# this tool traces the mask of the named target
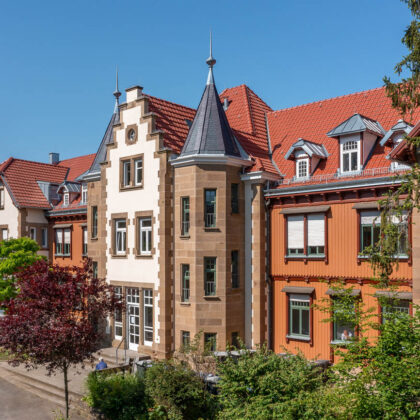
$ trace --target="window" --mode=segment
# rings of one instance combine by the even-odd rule
[[[204,339],[205,349],[212,352],[216,351],[216,344],[217,334],[215,333],[205,333],[204,335]]]
[[[151,255],[152,243],[152,220],[150,216],[146,218],[139,218],[140,240],[140,255]]]
[[[307,215],[292,215],[287,217],[287,255],[291,257],[295,256],[299,257],[303,257],[307,256],[312,257],[325,257],[325,213],[312,213]]]
[[[131,185],[131,163],[128,159],[128,161],[124,161],[122,162],[123,172],[123,180],[122,185],[123,187],[127,187]]]
[[[84,227],[82,229],[83,240],[82,238],[82,251],[83,255],[87,255],[88,251],[88,240],[87,229],[88,228]]]
[[[69,204],[69,193],[65,193],[64,196],[63,200],[63,204],[64,206],[68,206]]]
[[[122,219],[116,219],[114,223],[115,223],[115,253],[118,255],[125,255],[126,253],[126,220]]]
[[[239,288],[239,250],[235,250],[231,252],[231,270],[232,280],[231,278],[232,284],[232,288]]]
[[[41,231],[41,244],[42,248],[48,248],[48,229],[46,228],[42,228]]]
[[[345,142],[342,146],[342,172],[350,172],[358,170],[358,164],[359,160],[358,155],[358,142],[352,140]]]
[[[333,298],[333,309],[334,313],[333,332],[333,342],[345,342],[350,340],[355,337],[355,327],[353,323],[346,319],[345,314],[350,308],[342,308],[340,304],[336,304],[338,298]],[[340,317],[340,313],[344,313],[344,317]]]
[[[142,185],[143,177],[143,162],[142,158],[140,158],[135,160],[134,161],[134,166],[135,178],[134,182],[136,186],[138,186]]]
[[[216,226],[216,190],[214,189],[206,189],[205,192],[205,227],[208,228],[212,228]]]
[[[55,254],[58,255],[62,255],[63,253],[63,229],[56,229],[55,232]]]
[[[188,236],[189,234],[190,222],[190,201],[189,197],[182,197],[181,200],[181,235],[184,236]]]
[[[2,228],[0,234],[1,232],[1,240],[3,240],[3,241],[8,239],[8,229],[6,228]]]
[[[290,294],[289,299],[289,335],[292,336],[307,338],[310,338],[310,296],[301,294]]]
[[[92,206],[92,230],[91,232],[92,238],[97,238],[98,230],[98,211],[97,206]]]
[[[81,201],[82,204],[86,204],[87,203],[88,189],[87,184],[82,184],[82,188]]]
[[[188,331],[182,331],[181,333],[181,337],[182,345],[185,349],[186,348],[190,345],[190,332]]]
[[[296,161],[296,174],[297,178],[304,178],[308,177],[309,169],[309,160],[307,159],[300,159]]]
[[[153,296],[152,289],[144,289],[144,345],[152,345],[153,341]]]
[[[117,309],[114,313],[114,330],[115,338],[117,339],[121,339],[123,335],[123,326],[122,311],[121,309]],[[114,287],[115,297],[120,301],[122,301],[123,297],[123,292],[122,287]]]
[[[239,213],[239,184],[234,183],[232,184],[231,185],[231,210],[232,214],[236,214]]]
[[[182,282],[181,299],[182,302],[189,302],[190,294],[190,266],[187,264],[182,264],[181,267]]]
[[[97,279],[98,277],[98,263],[95,261],[93,261],[92,264],[92,269],[93,273],[92,274],[94,279]]]
[[[71,252],[71,231],[69,228],[65,228],[67,229],[64,229],[64,250],[63,255],[68,256],[70,256]]]
[[[394,299],[390,299],[381,305],[382,324],[393,318],[403,315],[408,315],[410,312],[410,301],[406,300]]]
[[[205,257],[204,260],[204,266],[205,274],[204,272],[205,278],[204,277],[205,286],[205,296],[215,296],[216,294],[216,258],[212,257]]]
[[[29,234],[30,239],[34,240],[35,242],[36,240],[36,228],[34,227],[30,227],[30,236]]]
[[[239,333],[237,332],[232,332],[231,337],[231,345],[234,347],[238,348],[240,347],[239,338]]]
[[[5,200],[5,196],[4,189],[3,187],[0,187],[0,209],[4,209]]]

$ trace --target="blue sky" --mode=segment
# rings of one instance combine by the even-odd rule
[[[120,73],[120,91],[139,83],[149,94],[192,107],[198,105],[206,79],[209,29],[213,31],[214,56],[217,60],[215,75],[218,90],[246,83],[275,110],[317,100],[382,86],[383,75],[392,75],[394,66],[405,52],[400,40],[411,18],[407,7],[398,0],[318,0],[285,1],[281,0],[226,0],[222,1],[182,0],[70,0],[10,1],[0,0],[0,82],[2,98],[0,102],[0,162],[10,156],[32,160],[47,161],[49,151],[59,152],[62,159],[96,152],[112,112],[116,64]]]

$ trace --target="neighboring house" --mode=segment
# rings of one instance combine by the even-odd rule
[[[376,296],[387,294],[373,287],[371,264],[363,254],[364,249],[378,240],[380,232],[378,201],[388,190],[399,185],[393,176],[408,167],[390,160],[389,156],[420,117],[420,112],[415,112],[410,121],[402,121],[388,98],[384,89],[380,88],[278,111],[268,114],[269,133],[273,148],[273,157],[284,177],[277,187],[265,190],[265,196],[270,205],[270,225],[272,317],[272,347],[277,353],[287,349],[293,352],[300,350],[309,358],[333,359],[330,343],[345,343],[346,339],[357,334],[357,330],[347,325],[321,322],[328,316],[311,306],[322,303],[323,298],[334,299],[334,291],[330,286],[331,282],[342,279],[348,287],[354,287],[355,306],[359,300],[377,311],[379,323],[384,318]],[[411,312],[413,259],[410,250],[412,240],[411,215],[406,214],[395,220],[404,235],[399,250],[399,265],[392,275],[395,284],[399,286],[399,300],[396,310]]]
[[[86,157],[77,158],[59,162],[58,154],[51,153],[50,164],[11,158],[0,164],[0,239],[15,238],[27,236],[35,240],[41,248],[40,253],[51,260],[53,256],[50,251],[54,245],[53,233],[49,219],[49,212],[63,200],[58,190],[60,185],[67,180],[81,175],[82,168],[81,163]],[[85,171],[90,166],[91,160],[86,165]]]

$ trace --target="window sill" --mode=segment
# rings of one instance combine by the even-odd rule
[[[202,297],[207,300],[220,300],[220,297],[219,297],[215,295],[208,296],[206,295]]]
[[[135,257],[137,259],[149,259],[153,258],[153,255],[151,254],[136,254]]]
[[[191,306],[191,303],[189,302],[180,302],[180,305],[183,306],[187,307]]]
[[[120,254],[122,255],[117,254],[113,254],[112,253],[111,258],[116,259],[123,259],[128,257],[127,254]]]
[[[301,341],[305,342],[309,342],[311,341],[310,337],[293,335],[288,334],[287,336],[286,334],[286,338],[290,340]]]
[[[332,345],[341,346],[346,346],[352,342],[350,340],[346,341],[338,340],[333,340],[329,343]]]
[[[69,254],[55,254],[54,257],[66,258],[70,258],[72,256]]]
[[[392,256],[392,258],[400,260],[408,260],[409,258],[409,256],[404,254],[405,255],[396,255]],[[370,258],[370,256],[364,255],[358,255],[357,257],[358,261],[368,261]]]
[[[91,237],[90,240],[93,241],[98,241],[98,237]]]
[[[180,235],[180,239],[185,240],[186,240],[190,239],[190,235],[189,234],[187,235]]]
[[[120,192],[134,190],[139,189],[143,189],[144,185],[142,184],[138,185],[122,186],[120,186]]]
[[[220,232],[220,229],[216,227],[204,227],[204,231],[209,232]]]

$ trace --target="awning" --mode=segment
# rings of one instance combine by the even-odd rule
[[[311,206],[301,207],[285,208],[280,211],[280,214],[301,214],[306,213],[304,214],[311,213],[323,213],[327,212],[330,208],[330,206],[328,205],[321,205],[319,206]]]
[[[282,290],[282,292],[288,293],[299,294],[311,294],[314,292],[315,288],[313,287],[303,287],[289,286],[285,286]]]
[[[80,226],[83,227],[87,227],[87,223],[80,223]]]
[[[55,224],[54,226],[53,224],[53,229],[69,228],[70,228],[74,225],[70,224]]]
[[[325,294],[331,296],[339,296],[344,294],[344,291],[340,290],[335,290],[330,288],[330,289],[327,290]],[[361,292],[361,290],[359,289],[352,289],[350,295],[351,296],[355,297],[356,296],[360,296]]]
[[[413,293],[409,292],[401,292],[383,291],[378,291],[373,295],[376,297],[384,297],[394,299],[405,300],[409,300],[411,301],[413,297]]]
[[[363,202],[355,203],[352,208],[355,209],[374,209],[379,210],[379,203],[376,201],[371,201],[369,202]]]

